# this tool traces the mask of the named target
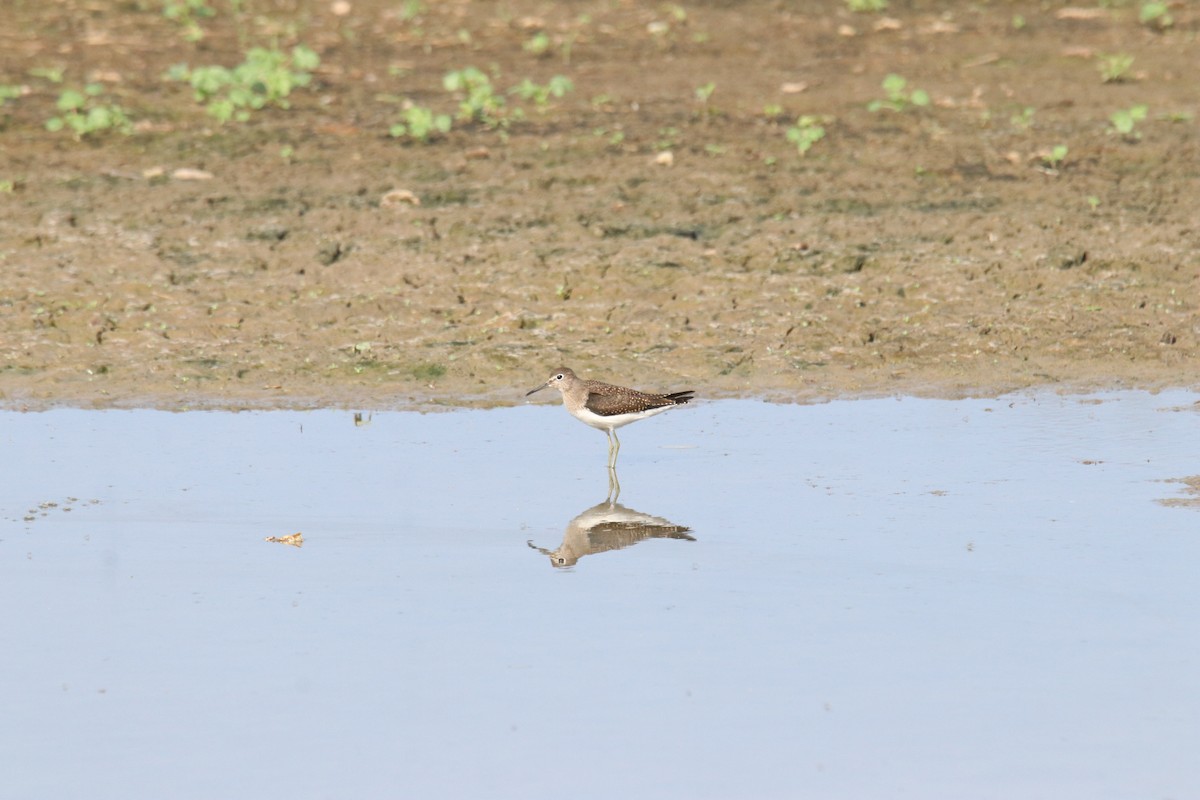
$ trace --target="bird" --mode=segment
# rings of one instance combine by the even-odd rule
[[[542,384],[526,393],[526,397],[548,387],[556,388],[562,395],[564,405],[570,414],[587,425],[606,432],[609,439],[608,468],[614,472],[620,443],[616,435],[617,428],[654,415],[676,406],[685,404],[692,400],[695,392],[691,390],[662,394],[648,393],[598,381],[581,379],[569,368],[561,367],[552,371],[548,379]]]
[[[690,528],[659,517],[636,511],[618,503],[607,500],[584,511],[569,522],[561,545],[553,550],[536,546],[531,539],[526,541],[528,546],[549,557],[551,565],[556,568],[572,567],[582,558],[588,555],[622,549],[652,538],[695,541]]]

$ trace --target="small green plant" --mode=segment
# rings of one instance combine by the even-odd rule
[[[766,104],[763,108],[763,116],[769,120],[776,120],[784,115],[784,108],[778,104]]]
[[[9,100],[15,99],[21,96],[24,92],[23,88],[18,85],[14,85],[0,84],[0,108]]]
[[[526,78],[521,83],[509,90],[509,94],[514,94],[525,100],[532,100],[540,111],[545,112],[551,98],[560,99],[573,90],[574,86],[571,80],[561,75],[554,75],[546,85],[539,85]]]
[[[253,112],[269,106],[290,108],[289,96],[295,88],[309,86],[312,78],[311,72],[320,64],[320,58],[314,51],[303,45],[296,45],[290,52],[256,47],[248,51],[244,62],[231,70],[218,65],[202,66],[191,69],[185,64],[175,65],[168,73],[168,78],[188,82],[192,88],[195,99],[206,106],[208,113],[222,123],[232,120],[245,123]]]
[[[1128,79],[1129,72],[1134,60],[1133,56],[1121,53],[1101,56],[1098,65],[1103,83],[1116,83],[1123,82]]]
[[[1145,26],[1163,30],[1173,26],[1174,20],[1169,11],[1168,3],[1160,0],[1151,0],[1142,4],[1139,13],[1139,22]]]
[[[564,65],[569,65],[571,62],[571,57],[574,45],[579,37],[579,32],[572,32],[562,38],[560,46],[560,55]]]
[[[447,371],[446,366],[436,363],[419,363],[412,366],[410,370],[413,376],[419,380],[426,381],[432,381],[445,375]]]
[[[427,108],[409,104],[402,110],[400,122],[390,127],[389,134],[395,138],[409,138],[422,142],[426,142],[433,136],[439,134],[446,134],[451,129],[452,121],[448,114],[438,114]]]
[[[56,105],[60,114],[45,121],[45,128],[52,132],[70,130],[77,140],[95,133],[113,131],[128,134],[133,130],[130,121],[119,105],[104,102],[100,97],[104,90],[99,84],[87,84],[82,91],[71,89],[64,89],[60,95]]]
[[[1059,144],[1054,146],[1048,151],[1041,154],[1041,158],[1045,167],[1052,171],[1056,171],[1064,162],[1069,150],[1067,144]]]
[[[532,102],[540,113],[545,113],[553,100],[562,98],[574,90],[574,83],[565,76],[555,75],[545,84],[539,84],[527,78],[502,93],[496,86],[490,76],[477,68],[469,66],[445,74],[443,78],[444,89],[455,94],[458,100],[456,119],[462,122],[476,122],[488,128],[499,129],[503,139],[510,124],[525,119],[525,109],[517,103],[509,104],[506,95]],[[432,133],[449,131],[449,120],[437,115],[427,116],[430,112],[424,109],[406,110],[406,118],[392,130],[399,131],[402,125],[404,130],[398,134],[424,138],[418,134],[423,129]],[[606,95],[592,99],[593,104],[604,104],[612,101]]]
[[[28,75],[35,78],[43,79],[56,84],[62,83],[64,79],[64,69],[60,67],[32,67],[27,72]]]
[[[814,145],[825,137],[826,131],[823,123],[828,122],[827,118],[814,115],[802,115],[797,118],[795,126],[790,126],[786,133],[787,140],[795,145],[801,156],[805,155]]]
[[[887,9],[888,5],[888,0],[844,0],[846,6],[848,10],[854,13],[878,13]]]
[[[908,81],[900,75],[892,73],[886,76],[882,83],[882,87],[887,95],[887,100],[876,100],[868,103],[868,110],[874,112],[885,109],[901,112],[911,107],[927,107],[930,103],[930,97],[924,89],[908,89]]]
[[[1033,126],[1036,111],[1034,107],[1030,106],[1025,106],[1018,112],[1011,115],[1010,120],[1012,127],[1022,130],[1027,130]]]
[[[410,22],[424,15],[426,11],[426,7],[422,0],[404,0],[400,9],[400,19],[405,22]]]
[[[654,148],[659,151],[670,150],[680,145],[680,132],[678,128],[672,126],[668,126],[659,129],[657,133],[658,137],[654,143]]]
[[[1138,124],[1146,119],[1148,112],[1147,105],[1136,105],[1126,109],[1118,110],[1112,113],[1109,118],[1112,126],[1112,132],[1128,139],[1141,139],[1141,134],[1136,129]]]
[[[199,23],[200,19],[213,17],[216,13],[206,0],[163,0],[163,16],[181,26],[185,40],[193,42],[201,40],[204,36],[204,32]]]
[[[505,112],[505,98],[495,92],[491,79],[480,70],[474,67],[467,67],[460,70],[448,72],[443,79],[443,85],[446,90],[461,95],[458,113],[458,118],[463,121],[472,122],[479,122],[489,127],[495,127],[507,124]]]
[[[548,53],[551,46],[551,40],[548,34],[540,31],[522,44],[522,49],[526,52],[536,57],[541,57]]]
[[[713,110],[710,106],[709,102],[716,89],[716,82],[710,82],[698,87],[694,91],[694,95],[701,108],[700,115],[705,122],[713,114]]]

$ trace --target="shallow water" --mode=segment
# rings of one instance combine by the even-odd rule
[[[1103,798],[1188,797],[1200,793],[1200,695],[1194,689],[1200,654],[1200,513],[1157,501],[1185,496],[1172,480],[1200,473],[1200,427],[1193,393],[1126,393],[1065,398],[1050,394],[983,400],[862,400],[793,407],[738,400],[700,404],[622,430],[619,508],[606,508],[605,438],[552,407],[354,417],[346,412],[189,413],[56,411],[0,414],[7,475],[0,490],[1,770],[6,798],[558,797]],[[303,547],[263,541],[301,531]]]

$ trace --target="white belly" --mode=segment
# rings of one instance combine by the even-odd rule
[[[599,415],[585,408],[570,412],[579,420],[590,426],[601,430],[610,431],[641,419],[646,418],[667,410],[674,406],[663,406],[644,411],[606,416]]]

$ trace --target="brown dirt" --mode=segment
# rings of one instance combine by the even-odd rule
[[[1192,385],[1198,349],[1200,147],[1196,130],[1199,8],[1177,2],[1172,27],[1159,32],[1139,23],[1137,3],[1073,10],[1033,3],[942,4],[893,2],[885,14],[852,14],[840,3],[432,2],[407,21],[402,0],[246,0],[242,15],[217,0],[203,40],[189,44],[153,0],[15,0],[0,31],[0,84],[25,86],[25,94],[0,107],[0,176],[13,190],[0,194],[0,402],[10,407],[95,406],[222,407],[516,402],[554,366],[662,390],[691,386],[707,396],[751,395],[808,399],[862,393],[992,393],[1045,384],[1076,387]],[[175,63],[236,65],[246,45],[307,43],[322,55],[314,86],[294,92],[292,108],[263,110],[246,124],[215,125],[184,86],[161,77]],[[532,107],[505,131],[459,124],[449,135],[424,146],[387,137],[403,97],[448,112],[456,105],[440,84],[443,73],[471,65],[494,72],[498,87],[565,74],[576,89],[542,114]],[[62,68],[67,86],[94,80],[138,122],[134,135],[102,134],[81,141],[42,130],[62,87],[28,70]],[[899,73],[933,97],[929,108],[868,111],[887,73]],[[828,115],[827,135],[803,158],[784,136],[797,114]],[[1109,114],[1141,103],[1150,109],[1134,140],[1111,132]],[[1108,53],[1134,56],[1127,81],[1104,84],[1097,66]],[[1057,171],[1038,156],[1059,143],[1070,149]],[[521,47],[540,30],[552,44],[540,58]],[[205,170],[209,180],[173,179],[178,168]],[[407,190],[420,204],[384,200],[392,190]],[[705,105],[695,90],[711,82],[716,87]]]

